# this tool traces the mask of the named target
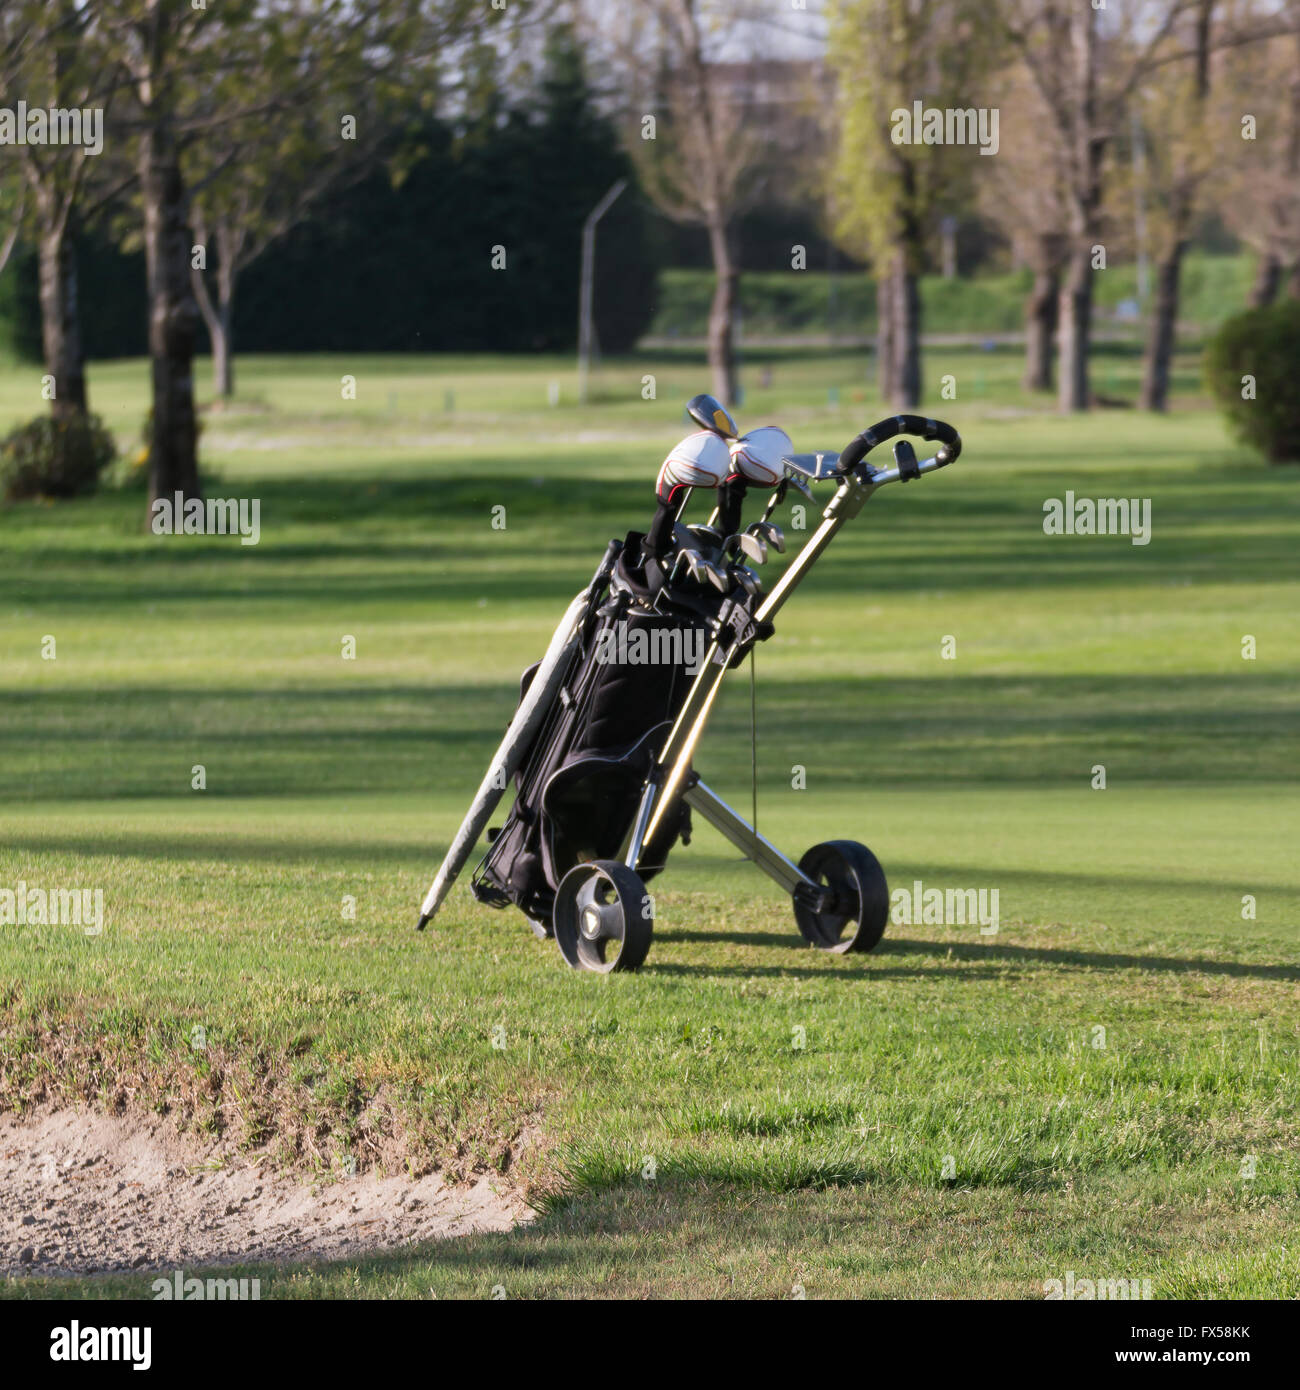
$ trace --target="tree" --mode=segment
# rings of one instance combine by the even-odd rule
[[[730,29],[748,9],[743,0],[627,0],[615,17],[618,33],[605,35],[624,82],[625,111],[630,121],[628,146],[646,192],[665,215],[676,221],[706,228],[715,279],[708,328],[708,354],[714,395],[728,404],[738,399],[734,327],[738,316],[740,271],[734,239],[735,220],[759,190],[757,171],[764,150],[764,133],[756,116],[753,81],[745,70],[719,64],[719,50]]]
[[[300,113],[285,116],[247,136],[231,125],[217,132],[225,139],[204,141],[186,161],[191,226],[196,249],[190,265],[191,284],[212,348],[214,393],[224,400],[234,393],[233,318],[236,287],[240,274],[307,217],[326,195],[356,183],[366,176],[379,158],[389,127],[376,119],[359,121],[366,135],[354,144],[339,142],[329,124],[313,124]]]
[[[1023,384],[1026,391],[1045,392],[1054,389],[1054,366],[1061,280],[1068,243],[1066,204],[1060,178],[1061,160],[1053,127],[1040,97],[1022,64],[1016,63],[1000,78],[998,102],[1001,111],[999,155],[989,160],[978,190],[981,209],[1001,230],[1032,277],[1024,314],[1026,349]]]
[[[571,25],[561,23],[548,30],[536,95],[528,98],[523,110],[529,117],[532,181],[548,208],[540,229],[545,233],[549,316],[564,329],[558,347],[569,347],[575,342],[583,224],[590,210],[619,178],[631,183],[601,221],[595,268],[594,320],[599,348],[627,352],[647,323],[646,309],[653,298],[658,269],[647,235],[647,210],[634,168],[621,143],[617,125],[598,109],[588,73],[588,63]]]
[[[193,371],[198,314],[191,284],[190,190],[185,175],[186,149],[219,131],[235,131],[225,158],[236,162],[255,123],[304,106],[343,75],[402,72],[410,81],[431,82],[430,65],[441,45],[473,13],[472,0],[285,0],[272,5],[255,0],[229,0],[196,8],[187,0],[103,0],[98,10],[103,61],[119,72],[130,96],[146,263],[153,406],[150,453],[150,499],[170,494],[200,495]],[[346,137],[346,113],[338,113],[341,139]],[[213,168],[227,167],[218,156]]]
[[[92,218],[121,191],[122,183],[99,184],[95,192],[87,193],[95,160],[104,158],[102,146],[82,127],[83,113],[97,108],[107,114],[113,88],[95,60],[89,37],[96,27],[93,11],[70,0],[26,0],[0,8],[0,69],[7,90],[22,91],[29,109],[76,111],[78,143],[25,143],[18,146],[18,162],[29,196],[15,198],[18,205],[5,237],[4,257],[7,261],[25,219],[36,245],[44,370],[52,385],[51,413],[57,418],[86,412],[87,398],[75,250],[76,227]]]
[[[1279,13],[1271,6],[1256,7],[1247,1],[1234,7],[1216,45],[1225,50],[1217,68],[1211,122],[1215,137],[1213,152],[1221,177],[1219,203],[1227,223],[1257,255],[1255,278],[1247,299],[1251,308],[1262,308],[1274,302],[1290,267],[1289,292],[1300,298],[1300,2],[1288,0]]]
[[[1171,366],[1175,342],[1182,261],[1193,232],[1202,188],[1212,169],[1206,120],[1211,74],[1211,34],[1216,0],[1196,0],[1195,8],[1183,17],[1191,33],[1185,38],[1176,25],[1171,32],[1169,44],[1189,42],[1192,59],[1157,69],[1144,85],[1148,182],[1146,192],[1155,195],[1154,231],[1156,240],[1155,297],[1150,316],[1140,399],[1141,407],[1158,412],[1167,409]]]
[[[919,279],[925,262],[927,232],[941,211],[955,210],[970,187],[980,152],[978,145],[928,139],[924,131],[912,129],[915,107],[921,100],[944,121],[944,111],[975,111],[977,92],[993,53],[985,10],[976,0],[838,0],[831,21],[829,59],[839,76],[840,139],[832,178],[836,230],[851,251],[868,254],[876,271],[878,315],[878,356],[881,394],[901,409],[912,409],[921,399]]]
[[[16,246],[22,227],[26,201],[25,191],[20,188],[17,192],[6,189],[1,196],[12,199],[14,205],[6,211],[6,228],[0,241],[0,275],[4,271]]]
[[[220,92],[199,94],[195,113],[212,121],[202,138],[187,143],[182,160],[196,250],[190,269],[192,288],[212,346],[214,389],[219,398],[230,398],[234,389],[233,342],[234,299],[239,276],[328,197],[356,185],[384,161],[385,152],[396,146],[399,131],[423,105],[412,93],[405,53],[366,51],[367,29],[332,31],[328,25],[299,31],[293,60],[299,100],[289,107],[276,97],[286,78],[282,65],[264,64],[252,80],[262,85],[262,101],[275,118],[255,121],[221,120],[226,95]],[[352,124],[341,131],[344,113]]]
[[[1105,166],[1108,150],[1120,130],[1131,94],[1150,69],[1180,15],[1200,0],[1164,0],[1132,6],[1103,37],[1100,11],[1084,0],[1002,0],[1000,14],[1002,30],[1024,63],[1049,114],[1060,159],[1060,181],[1065,197],[1069,241],[1059,299],[1059,408],[1068,411],[1086,410],[1091,402],[1089,367],[1094,273],[1102,247]]]

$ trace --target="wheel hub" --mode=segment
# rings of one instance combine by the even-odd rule
[[[565,875],[557,889],[553,912],[554,935],[561,954],[570,967],[600,973],[635,970],[641,965],[649,948],[652,923],[640,914],[645,897],[644,884],[629,867],[617,861],[589,861],[578,864]]]

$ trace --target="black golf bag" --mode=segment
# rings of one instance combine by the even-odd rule
[[[709,646],[706,598],[690,609],[668,599],[656,561],[645,562],[642,534],[630,533],[625,542],[612,542],[592,589],[578,643],[558,694],[516,774],[516,799],[502,828],[488,830],[489,849],[473,875],[471,889],[477,900],[498,908],[515,903],[543,934],[549,934],[555,892],[563,876],[579,862],[617,858],[634,821],[645,782]],[[689,811],[684,801],[644,847],[638,872],[644,881],[659,872],[678,837],[689,843]],[[536,663],[522,674],[521,701],[537,668]]]

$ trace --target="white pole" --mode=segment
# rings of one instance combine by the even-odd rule
[[[627,186],[627,180],[621,177],[607,192],[589,214],[583,225],[580,294],[578,371],[578,404],[586,405],[588,396],[588,379],[594,342],[593,305],[594,258],[596,224]]]

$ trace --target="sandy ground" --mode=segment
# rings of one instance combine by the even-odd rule
[[[0,1115],[0,1273],[49,1275],[134,1270],[168,1270],[255,1260],[316,1260],[350,1257],[436,1238],[507,1229],[532,1214],[501,1178],[483,1178],[471,1186],[447,1186],[436,1174],[421,1178],[360,1176],[318,1186],[237,1159],[223,1163],[218,1149],[178,1136],[164,1122],[106,1116],[83,1110],[59,1110],[21,1119]]]

